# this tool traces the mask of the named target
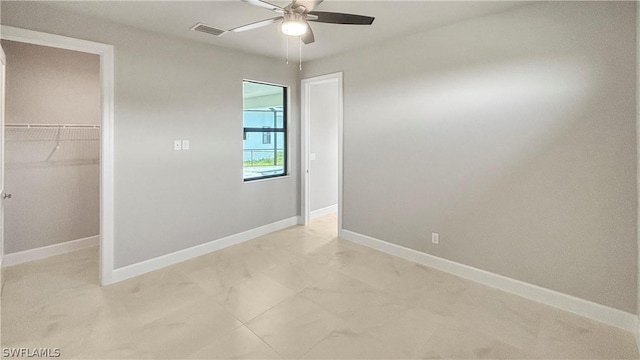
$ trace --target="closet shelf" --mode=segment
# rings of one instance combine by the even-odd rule
[[[50,128],[54,129],[63,128],[79,128],[98,129],[102,126],[98,125],[90,124],[15,124],[7,123],[4,128]]]
[[[51,166],[59,166],[82,165],[97,163],[100,157],[100,138],[101,132],[100,125],[88,124],[14,124],[10,123],[5,125],[5,152],[8,159],[7,164],[15,168],[20,167],[36,167],[44,165]]]
[[[100,141],[100,139],[98,138],[77,138],[75,139],[41,139],[31,140],[11,139],[7,139],[6,142],[65,142],[86,141]]]

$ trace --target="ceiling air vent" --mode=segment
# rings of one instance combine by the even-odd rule
[[[198,23],[192,27],[191,26],[191,30],[205,33],[216,36],[220,36],[227,32],[228,31],[212,27],[208,25],[200,23]]]

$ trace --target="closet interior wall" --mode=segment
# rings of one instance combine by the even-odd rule
[[[9,254],[92,237],[99,236],[100,152],[100,89],[99,56],[62,49],[2,40],[2,44],[7,56],[6,80],[5,172],[5,191],[13,196],[5,202],[5,254]]]

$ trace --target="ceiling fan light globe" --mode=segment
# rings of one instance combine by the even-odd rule
[[[308,25],[305,21],[297,20],[286,20],[281,24],[281,29],[284,34],[291,36],[300,36],[306,33],[308,29]]]

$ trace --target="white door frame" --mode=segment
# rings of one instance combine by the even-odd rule
[[[308,225],[310,218],[310,181],[309,170],[310,162],[309,158],[310,154],[310,90],[311,86],[335,82],[338,84],[338,236],[342,236],[343,184],[343,72],[329,74],[305,79],[301,80],[301,166],[301,225]]]
[[[6,56],[4,51],[0,45],[0,71],[2,77],[0,83],[0,146],[3,146],[0,150],[0,197],[4,196],[4,180],[5,176],[4,159],[5,154],[4,145],[5,140],[4,127],[4,118],[6,110],[6,104],[5,100],[6,94]],[[4,256],[4,199],[0,199],[0,288],[2,285],[2,275],[1,268]]]
[[[0,38],[13,41],[64,49],[100,55],[100,63],[101,103],[102,110],[101,133],[100,216],[100,285],[107,285],[113,283],[114,257],[114,113],[114,49],[112,45],[83,40],[7,26],[0,26]]]

